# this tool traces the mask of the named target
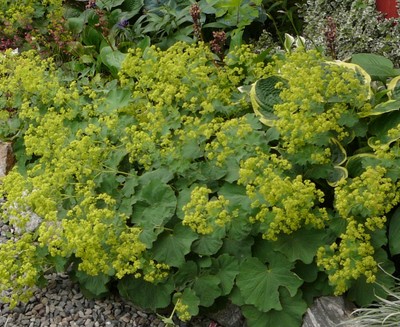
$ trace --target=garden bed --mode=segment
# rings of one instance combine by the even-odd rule
[[[392,46],[399,37],[397,19],[387,20],[376,11],[374,0],[303,3],[303,22],[296,16],[293,2],[255,1],[153,1],[149,0],[29,1],[18,7],[3,3],[0,55],[0,138],[9,146],[0,153],[5,163],[0,184],[2,231],[0,250],[0,296],[11,323],[45,324],[25,319],[33,310],[54,320],[51,324],[69,323],[66,305],[81,325],[139,323],[152,325],[190,324],[232,303],[239,308],[249,327],[279,326],[301,326],[308,308],[319,298],[340,295],[359,306],[368,306],[394,286],[400,250],[400,76],[397,48]],[[366,26],[349,37],[349,12]],[[277,31],[264,33],[264,45],[259,35],[269,26]],[[37,294],[37,286],[48,288]],[[298,31],[304,25],[304,38]]]

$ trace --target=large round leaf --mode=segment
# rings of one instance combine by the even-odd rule
[[[282,327],[301,326],[302,318],[307,308],[307,304],[302,298],[302,294],[300,290],[293,298],[285,289],[282,289],[281,294],[281,300],[283,309],[279,311],[275,310],[271,310],[267,312],[263,312],[252,306],[247,305],[242,308],[243,313],[249,326],[256,327],[263,327],[267,326]]]
[[[142,188],[137,195],[139,202],[135,205],[132,218],[132,222],[140,226],[152,226],[154,227],[163,225],[165,221],[172,217],[176,210],[176,206],[177,202],[175,194],[171,187],[167,184],[163,184],[156,180],[153,180]]]
[[[267,265],[263,264],[259,259],[254,257],[246,259],[242,264],[237,279],[237,284],[246,304],[254,305],[257,309],[263,312],[267,312],[272,309],[277,310],[282,310],[282,304],[280,300],[279,293],[280,286],[286,288],[293,297],[303,282],[297,275],[290,270],[290,265],[283,255],[275,256],[274,262]]]
[[[174,192],[169,185],[161,183],[157,180],[152,180],[147,184],[138,192],[137,197],[139,200],[134,206],[131,221],[134,224],[141,227],[143,231],[140,236],[140,240],[145,243],[148,248],[152,248],[152,243],[156,240],[159,234],[163,232],[163,227],[172,217],[175,213],[176,209],[177,200]]]
[[[177,224],[173,231],[165,230],[163,234],[159,236],[156,242],[154,243],[152,251],[155,259],[160,262],[164,262],[170,266],[178,267],[182,265],[185,261],[185,255],[189,253],[192,245],[193,241],[197,239],[198,235],[192,231],[189,227],[184,226],[180,224]]]
[[[157,284],[147,282],[142,279],[138,279],[131,276],[125,276],[118,284],[118,289],[121,296],[126,299],[143,308],[154,310],[167,307],[171,301],[171,295],[174,290],[174,286],[171,280]]]

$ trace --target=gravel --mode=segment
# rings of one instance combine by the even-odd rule
[[[0,326],[9,327],[20,327],[24,326],[35,327],[80,326],[90,327],[133,326],[164,327],[165,325],[157,316],[143,312],[137,310],[116,296],[111,296],[103,300],[94,300],[86,299],[79,290],[79,286],[71,281],[66,274],[52,274],[47,276],[48,284],[45,288],[38,290],[28,303],[22,304],[11,310],[9,309],[8,305],[0,304]]]

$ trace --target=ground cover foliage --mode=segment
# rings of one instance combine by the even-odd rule
[[[360,305],[367,305],[393,285],[396,257],[400,253],[399,228],[399,159],[400,117],[399,72],[390,60],[376,55],[354,54],[349,62],[332,61],[316,50],[305,50],[303,39],[286,36],[283,50],[272,57],[245,44],[246,27],[258,22],[268,11],[249,2],[199,2],[196,8],[184,1],[158,7],[153,1],[103,1],[69,4],[64,15],[72,37],[65,43],[52,42],[52,47],[68,45],[58,56],[50,57],[35,44],[34,49],[17,53],[11,49],[0,53],[0,139],[12,141],[17,161],[16,167],[0,182],[0,195],[6,199],[1,208],[3,220],[14,226],[16,234],[6,243],[0,245],[0,292],[2,300],[12,304],[28,300],[36,286],[40,286],[47,272],[68,270],[87,296],[100,297],[116,290],[126,299],[145,309],[173,311],[182,321],[222,306],[228,301],[240,306],[249,326],[300,326],[303,315],[315,296],[341,294]],[[154,24],[144,20],[157,20],[157,10],[168,10],[185,26],[165,27],[171,20]],[[139,25],[146,30],[140,40],[131,35]],[[207,22],[210,29],[225,27],[226,33],[206,33]],[[56,4],[31,1],[32,9]],[[143,19],[143,7],[154,13]],[[81,51],[79,55],[70,50],[69,45]],[[29,39],[23,46],[33,47]]]

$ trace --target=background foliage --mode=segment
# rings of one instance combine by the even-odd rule
[[[310,40],[313,44],[327,48],[326,33],[336,33],[333,41],[334,49],[334,56],[342,60],[348,58],[355,53],[372,53],[383,55],[394,62],[398,65],[400,59],[398,49],[395,45],[399,42],[399,25],[392,19],[384,19],[382,14],[376,11],[375,0],[339,1],[322,1],[308,0],[302,7],[301,14],[304,20],[304,36]],[[331,57],[332,51],[328,48],[326,53]],[[327,19],[331,19],[330,27]],[[356,18],[357,24],[353,23]]]

